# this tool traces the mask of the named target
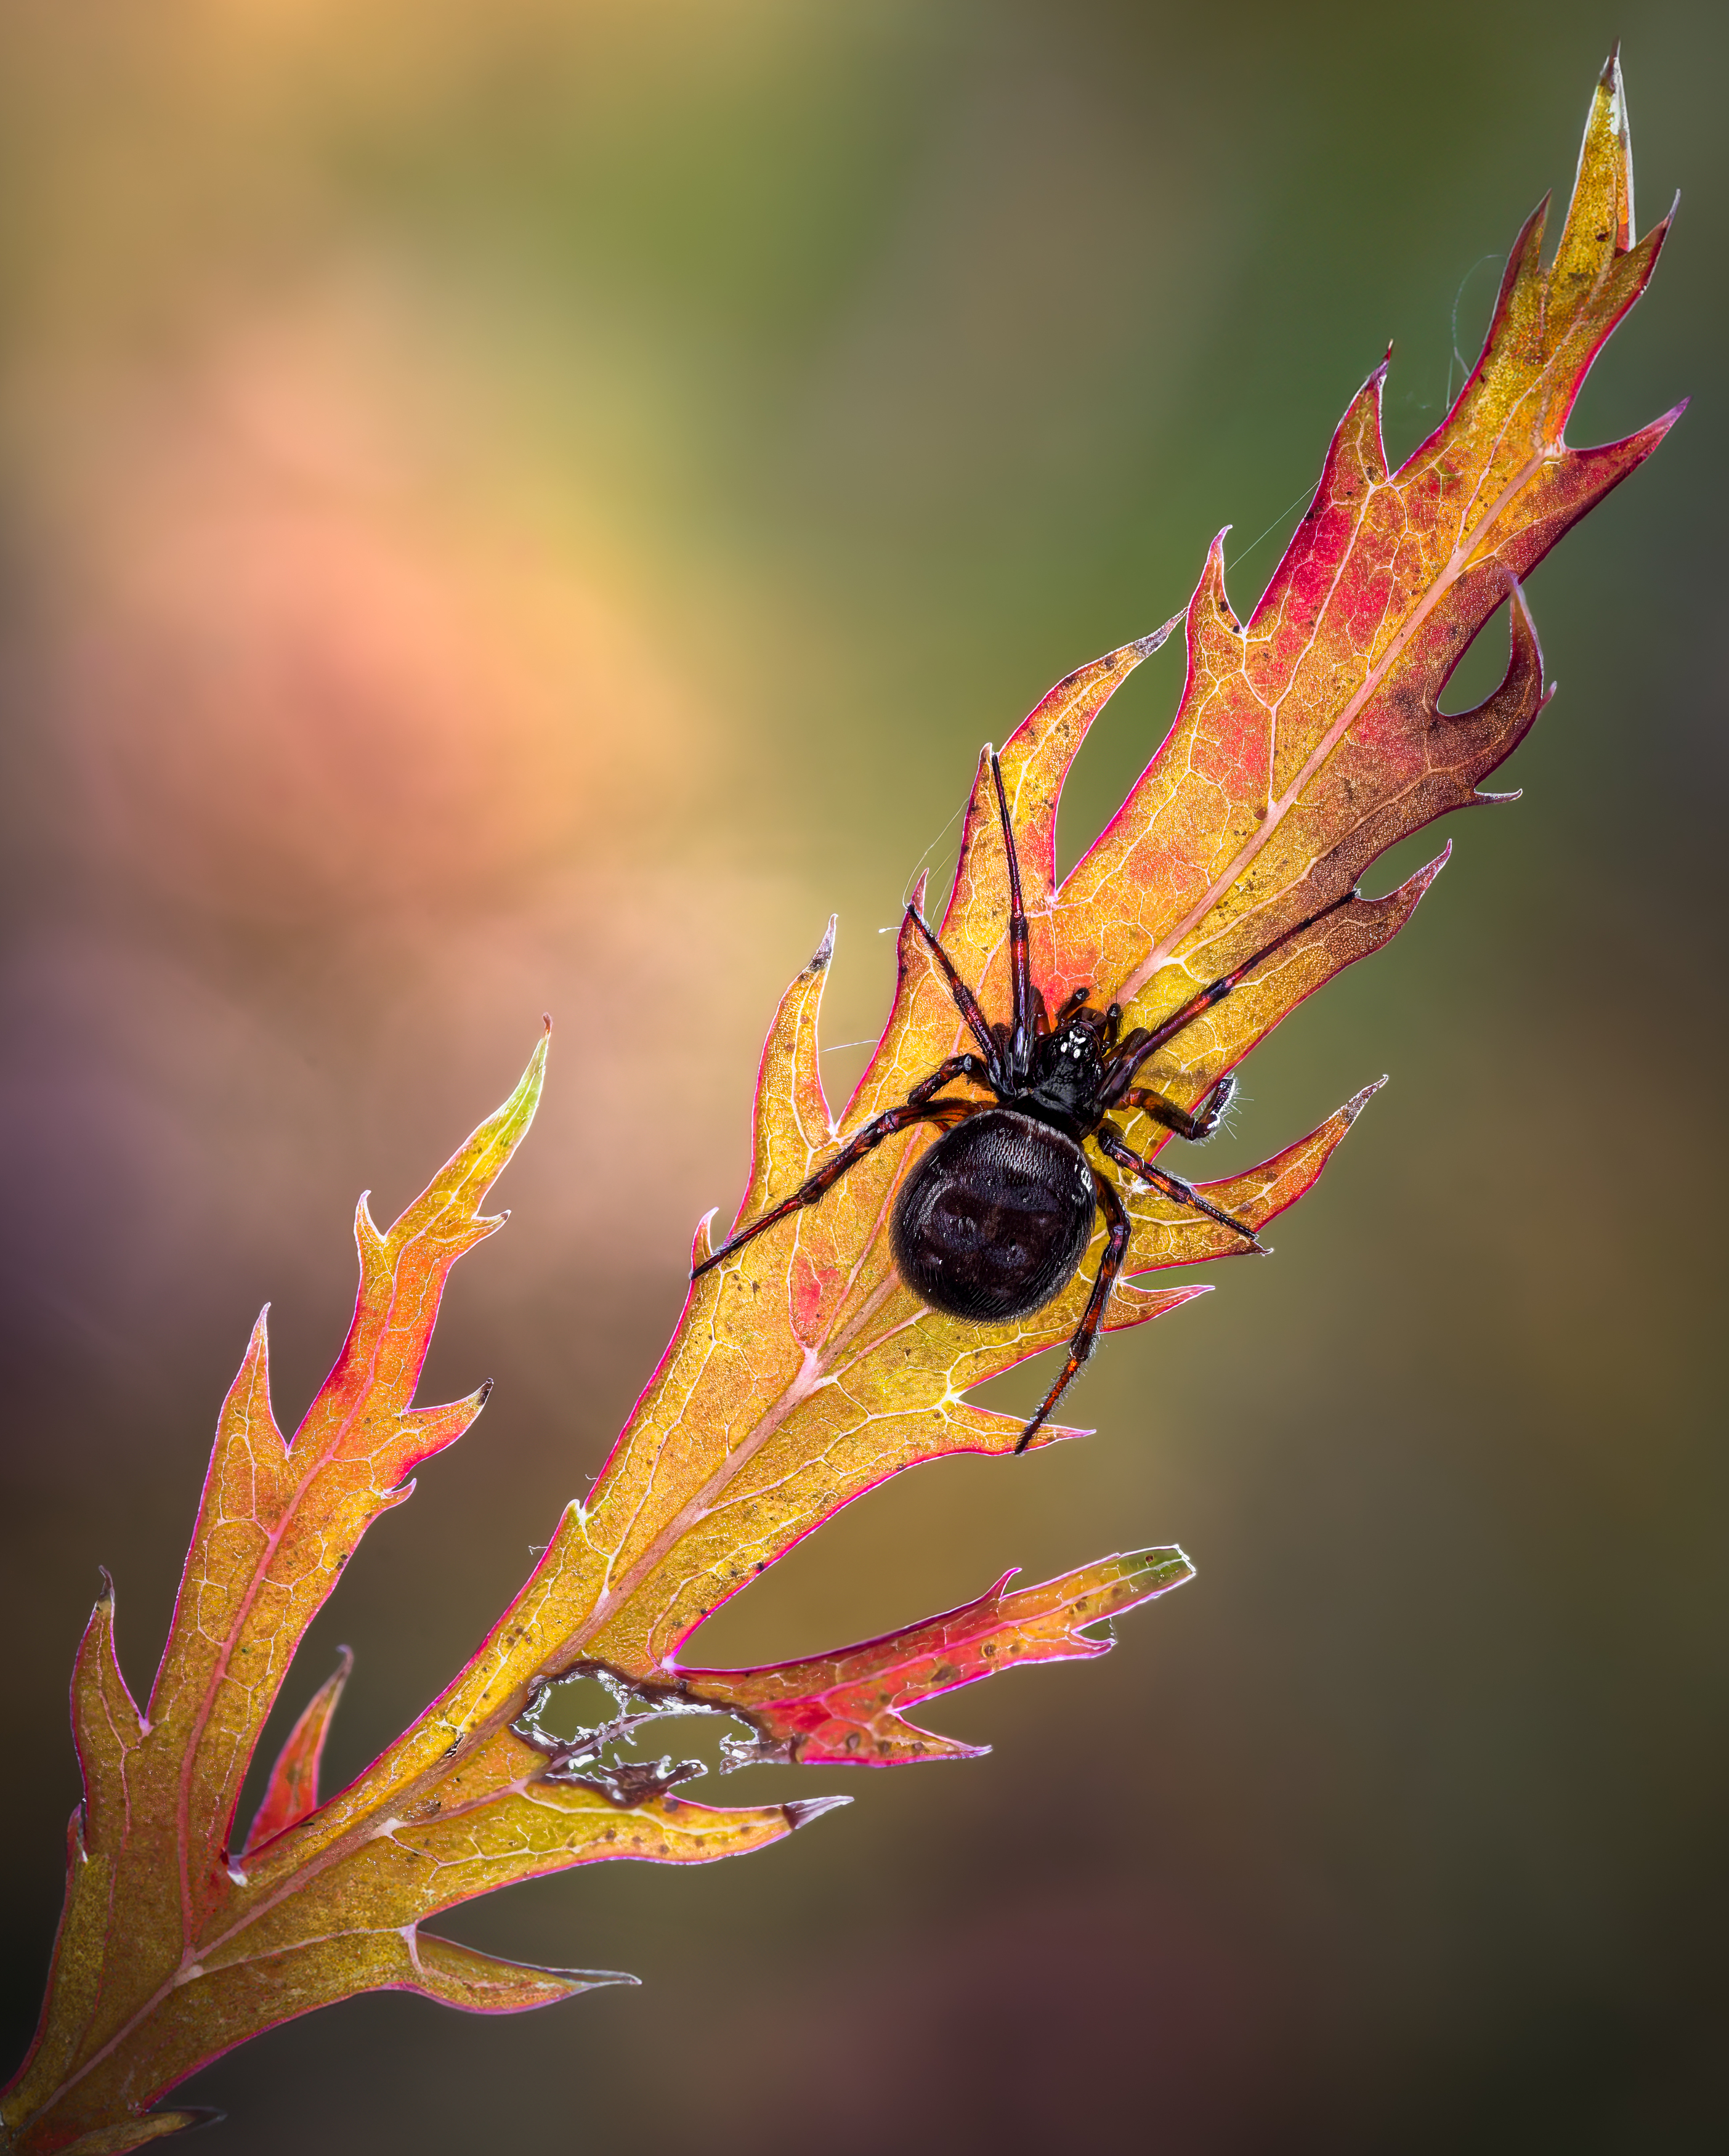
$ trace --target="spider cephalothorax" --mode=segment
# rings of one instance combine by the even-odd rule
[[[1351,891],[1273,939],[1235,970],[1212,983],[1157,1028],[1121,1032],[1122,1009],[1092,1005],[1090,988],[1075,989],[1052,1019],[1030,973],[1029,934],[1013,829],[998,758],[990,752],[1009,881],[1012,1019],[993,1024],[915,906],[906,914],[936,960],[977,1050],[953,1055],[911,1090],[905,1101],[864,1125],[793,1194],[734,1235],[695,1269],[700,1276],[792,1212],[817,1202],[853,1165],[898,1131],[926,1122],[943,1132],[901,1185],[891,1219],[891,1245],[901,1280],[931,1306],[976,1323],[1001,1322],[1030,1314],[1054,1299],[1075,1272],[1091,1237],[1095,1211],[1104,1214],[1107,1240],[1093,1288],[1059,1373],[1016,1448],[1025,1449],[1092,1351],[1112,1286],[1124,1266],[1130,1224],[1113,1179],[1082,1150],[1085,1141],[1139,1183],[1225,1225],[1255,1250],[1262,1248],[1253,1229],[1130,1149],[1112,1112],[1137,1111],[1191,1142],[1212,1136],[1234,1091],[1234,1078],[1223,1077],[1193,1112],[1134,1080],[1142,1065],[1236,987],[1254,968],[1355,895]],[[939,1096],[962,1078],[988,1090],[991,1100]]]

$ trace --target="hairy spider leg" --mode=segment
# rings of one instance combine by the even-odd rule
[[[1151,1088],[1130,1087],[1114,1105],[1145,1112],[1151,1118],[1191,1142],[1201,1142],[1213,1136],[1236,1091],[1235,1075],[1227,1074],[1204,1096],[1194,1111],[1187,1111]]]
[[[913,905],[906,906],[906,918],[913,924],[937,960],[946,977],[956,1006],[984,1052],[988,1074],[986,1081],[1000,1097],[1011,1088],[1003,1063],[999,1043],[970,988],[964,982],[942,945]]]
[[[986,1084],[990,1083],[980,1059],[967,1052],[951,1058],[912,1090],[906,1101],[861,1127],[844,1146],[784,1200],[729,1239],[693,1269],[694,1281],[793,1212],[817,1202],[851,1167],[899,1131],[919,1122],[952,1122],[959,1120],[974,1104],[960,1101],[931,1101],[931,1096],[956,1077],[966,1076]]]
[[[1238,967],[1208,984],[1155,1029],[1136,1029],[1123,1041],[1114,1059],[1116,1067],[1108,1073],[1101,1096],[1101,1106],[1106,1111],[1121,1104],[1141,1065],[1206,1012],[1224,998],[1258,966],[1288,943],[1357,896],[1354,886],[1343,895],[1272,939]]]
[[[1204,1199],[1190,1184],[1144,1160],[1128,1147],[1121,1132],[1112,1124],[1105,1121],[1094,1136],[1102,1152],[1175,1202],[1190,1206],[1234,1232],[1260,1254],[1269,1254],[1254,1229],[1245,1226],[1229,1213]]]
[[[1031,1071],[1032,999],[1029,927],[1023,899],[1017,850],[998,756],[993,748],[988,752],[998,805],[1010,889],[1009,927],[1012,988],[1012,1019],[1008,1054],[1008,1074],[1014,1086],[1024,1086]]]
[[[1024,1450],[1050,1414],[1065,1391],[1091,1355],[1111,1289],[1123,1268],[1130,1238],[1130,1222],[1113,1184],[1090,1165],[1099,1206],[1106,1216],[1108,1239],[1090,1296],[1056,1381],[1016,1444],[1016,1454]]]

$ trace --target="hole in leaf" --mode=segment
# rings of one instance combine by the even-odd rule
[[[634,1803],[684,1780],[742,1764],[755,1732],[718,1709],[681,1700],[675,1693],[639,1692],[606,1673],[584,1670],[546,1686],[516,1725],[519,1732],[547,1753],[554,1774],[598,1784],[622,1803]],[[675,1752],[668,1748],[677,1723]]]
[[[586,1732],[603,1728],[617,1720],[620,1711],[610,1691],[598,1679],[586,1675],[548,1686],[536,1702],[530,1717],[525,1717],[540,1736],[567,1743]]]

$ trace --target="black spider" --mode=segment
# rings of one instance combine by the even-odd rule
[[[816,1203],[853,1165],[897,1132],[919,1122],[938,1123],[944,1132],[905,1181],[891,1221],[892,1249],[901,1280],[934,1308],[977,1323],[999,1322],[1030,1314],[1052,1300],[1072,1276],[1090,1240],[1095,1209],[1104,1214],[1108,1236],[1095,1282],[1060,1373],[1015,1448],[1024,1450],[1090,1355],[1130,1240],[1130,1223],[1112,1180],[1084,1155],[1085,1140],[1141,1182],[1233,1229],[1250,1249],[1265,1250],[1254,1230],[1130,1148],[1110,1112],[1136,1109],[1189,1141],[1202,1142],[1214,1132],[1235,1091],[1234,1076],[1224,1077],[1193,1112],[1133,1081],[1141,1065],[1231,992],[1254,967],[1355,896],[1352,891],[1271,940],[1241,966],[1212,983],[1157,1027],[1121,1033],[1121,1006],[1090,1007],[1089,987],[1074,990],[1051,1020],[1041,991],[1033,984],[1017,852],[998,758],[989,752],[1008,868],[1013,1019],[993,1025],[914,905],[906,913],[935,957],[979,1051],[955,1055],[911,1089],[905,1101],[866,1123],[794,1193],[734,1235],[694,1270],[697,1277],[798,1208]],[[988,1088],[994,1101],[934,1097],[961,1077]]]

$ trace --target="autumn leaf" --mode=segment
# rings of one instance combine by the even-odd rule
[[[331,1721],[353,1666],[351,1650],[343,1647],[337,1667],[314,1696],[295,1723],[274,1766],[267,1788],[242,1850],[243,1855],[277,1835],[316,1809],[323,1749]]]
[[[669,1796],[621,1810],[593,1787],[557,1781],[533,1743],[511,1735],[479,1766],[454,1759],[434,1794],[400,1790],[390,1815],[308,1861],[297,1851],[316,1820],[317,1757],[346,1665],[313,1702],[287,1739],[243,1855],[233,1848],[239,1788],[295,1648],[372,1521],[412,1494],[411,1471],[463,1434],[484,1404],[488,1388],[448,1407],[412,1407],[447,1275],[456,1259],[503,1224],[478,1209],[530,1124],[545,1073],[545,1038],[519,1086],[386,1234],[376,1229],[362,1197],[355,1221],[362,1277],[347,1341],[292,1441],[284,1440],[269,1409],[266,1321],[262,1316],[221,1413],[202,1506],[165,1653],[146,1712],[131,1700],[115,1655],[111,1587],[96,1605],[74,1668],[72,1710],[86,1796],[72,1822],[69,1884],[44,2020],[33,2053],[7,2097],[7,2122],[21,2148],[130,2148],[162,2128],[141,2117],[136,2139],[105,2138],[198,2065],[274,2022],[366,1989],[400,1988],[478,2011],[514,2011],[624,1979],[605,1972],[528,1970],[418,1933],[421,1917],[500,1884],[605,1855],[696,1861],[782,1837],[800,1820],[796,1804],[715,1813]]]
[[[1024,1424],[967,1397],[982,1382],[1070,1338],[1098,1267],[1101,1238],[1053,1301],[1013,1324],[968,1323],[928,1308],[897,1277],[886,1229],[897,1190],[930,1138],[921,1128],[891,1138],[826,1194],[695,1280],[675,1333],[586,1501],[572,1501],[529,1580],[443,1694],[347,1789],[320,1800],[318,1763],[346,1661],[294,1725],[244,1843],[235,1836],[239,1791],[298,1645],[374,1518],[411,1494],[413,1472],[469,1427],[487,1394],[431,1409],[412,1405],[450,1265],[500,1224],[478,1209],[528,1127],[543,1078],[544,1040],[517,1088],[387,1233],[359,1207],[360,1293],[344,1349],[291,1441],[272,1419],[263,1318],[224,1405],[177,1611],[147,1709],[132,1701],[114,1654],[112,1591],[98,1601],[74,1667],[72,1715],[86,1794],[71,1824],[67,1897],[40,2030],[3,2105],[16,2150],[126,2150],[195,2121],[148,2107],[198,2066],[274,2023],[367,1989],[401,1988],[475,2011],[517,2011],[621,1979],[604,1972],[522,1969],[426,1933],[427,1918],[509,1882],[613,1856],[696,1863],[766,1846],[839,1800],[710,1808],[675,1793],[695,1769],[620,1756],[672,1715],[725,1712],[746,1727],[732,1758],[881,1765],[972,1752],[909,1721],[907,1709],[1017,1663],[1101,1652],[1100,1620],[1188,1578],[1180,1552],[1146,1551],[978,1602],[864,1645],[748,1671],[685,1669],[678,1651],[704,1618],[838,1510],[893,1473],[949,1453],[1014,1451]],[[1562,431],[1590,362],[1647,283],[1667,227],[1634,238],[1631,169],[1619,68],[1612,59],[1596,90],[1568,218],[1547,268],[1540,208],[1515,244],[1480,360],[1444,422],[1396,473],[1385,465],[1377,368],[1341,422],[1310,509],[1246,624],[1227,598],[1221,537],[1185,615],[1188,671],[1175,721],[1119,813],[1059,886],[1053,853],[1059,794],[1089,726],[1172,623],[1071,674],[1015,730],[1000,758],[1027,894],[1034,975],[1052,1009],[1078,989],[1155,1029],[1226,976],[1244,977],[1164,1043],[1142,1081],[1193,1109],[1299,1001],[1403,927],[1447,856],[1378,899],[1357,895],[1357,880],[1387,847],[1480,793],[1545,704],[1542,663],[1521,582],[1562,533],[1652,451],[1676,413],[1606,448],[1573,449]],[[964,1043],[956,1000],[910,921],[889,1022],[853,1097],[833,1120],[819,1080],[818,1015],[834,931],[782,998],[758,1074],[753,1163],[737,1221],[752,1222]],[[972,791],[941,938],[990,1015],[1008,1011],[1008,878],[987,757]],[[1107,1332],[1173,1312],[1204,1289],[1145,1276],[1245,1250],[1240,1233],[1142,1183],[1120,1182],[1131,1224],[1126,1268],[1104,1312]],[[1200,1188],[1244,1227],[1260,1228],[1311,1188],[1373,1088],[1259,1168]],[[1474,711],[1446,716],[1438,701],[1458,660],[1503,605],[1511,624],[1506,679]],[[548,1735],[543,1712],[564,1679],[599,1676],[615,1694],[617,1720],[570,1739]],[[1129,1138],[1151,1160],[1171,1134],[1141,1117]],[[692,1261],[716,1248],[705,1221]]]
[[[915,1760],[978,1757],[987,1750],[934,1734],[906,1720],[909,1707],[1016,1666],[1101,1655],[1113,1643],[1091,1629],[1114,1614],[1169,1591],[1194,1576],[1181,1549],[1158,1548],[1106,1558],[1035,1586],[1005,1594],[1013,1570],[977,1599],[947,1614],[830,1655],[743,1671],[685,1670],[678,1690],[685,1701],[715,1704],[750,1722],[754,1737],[731,1747],[733,1765],[774,1762],[888,1766]]]

